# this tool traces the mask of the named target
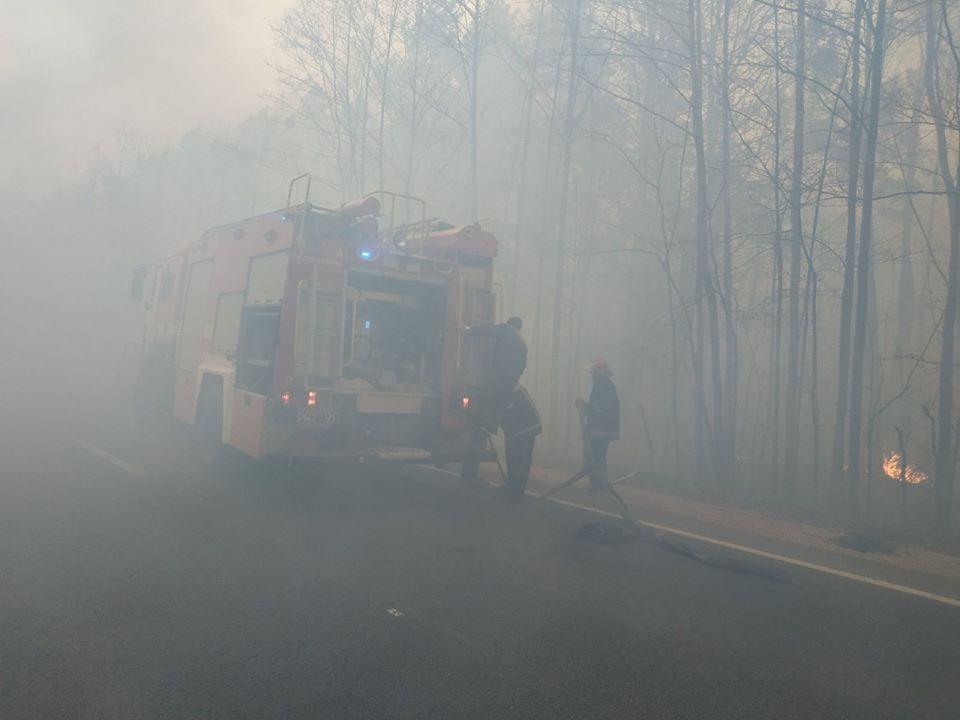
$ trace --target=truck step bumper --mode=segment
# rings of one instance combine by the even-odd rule
[[[418,463],[429,462],[433,456],[429,451],[420,448],[406,447],[380,447],[378,448],[371,448],[363,452],[363,458],[379,462]]]

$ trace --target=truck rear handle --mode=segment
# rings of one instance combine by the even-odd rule
[[[304,173],[292,179],[289,185],[286,207],[290,209],[294,187],[299,180],[306,179],[306,189],[303,202],[306,204],[309,201],[312,177],[310,173]]]

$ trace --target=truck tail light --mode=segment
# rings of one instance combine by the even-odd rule
[[[317,401],[318,395],[316,390],[310,390],[307,394],[307,407],[314,407],[317,405]]]
[[[285,390],[280,393],[280,400],[283,405],[290,405],[292,400],[292,394],[290,390]]]

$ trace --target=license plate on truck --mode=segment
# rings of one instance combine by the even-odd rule
[[[357,412],[363,414],[383,414],[416,415],[420,413],[422,408],[422,397],[414,395],[398,395],[383,393],[360,393],[357,397]]]
[[[296,420],[297,424],[312,425],[317,425],[327,427],[333,424],[334,418],[333,413],[314,410],[302,410],[297,413]]]

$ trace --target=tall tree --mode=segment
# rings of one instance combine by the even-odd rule
[[[788,498],[794,494],[796,482],[800,426],[800,285],[802,270],[802,253],[803,239],[802,216],[804,155],[806,59],[806,0],[798,0],[795,27],[794,110],[793,149],[793,164],[790,197],[791,245],[790,279],[788,305],[789,336],[788,343],[788,375],[787,382],[785,466],[783,476],[783,488]]]
[[[772,386],[770,390],[772,435],[771,452],[774,485],[779,487],[781,470],[780,457],[782,347],[783,287],[783,223],[781,175],[782,119],[781,61],[779,7],[775,4],[773,13],[774,31],[774,67],[775,109],[773,135],[773,169],[772,178],[774,206],[774,223],[775,231],[773,243],[774,257],[774,268],[772,293],[773,319],[771,339],[771,358]]]
[[[531,136],[533,132],[533,110],[536,93],[546,5],[546,0],[540,0],[534,34],[534,46],[530,57],[527,78],[527,85],[521,121],[522,125],[519,162],[520,166],[517,188],[517,197],[514,224],[514,240],[511,277],[512,286],[511,301],[514,312],[518,312],[518,293],[519,289],[521,244],[524,231],[524,221],[527,215],[528,185],[528,177]]]
[[[885,30],[887,19],[886,0],[879,0],[876,6],[868,88],[869,106],[864,162],[863,206],[862,210],[860,242],[857,259],[856,298],[856,309],[852,350],[849,452],[849,469],[847,495],[848,508],[853,512],[859,512],[859,499],[862,410],[867,323],[870,307],[868,294],[870,285],[873,234],[874,196],[877,164],[876,159],[880,122],[880,111],[885,51]]]
[[[564,289],[566,270],[566,248],[571,170],[579,79],[579,49],[582,0],[575,0],[568,9],[569,55],[569,72],[561,139],[561,158],[559,200],[557,210],[556,271],[555,276],[550,363],[551,361],[550,384],[551,389],[549,406],[551,414],[561,413],[560,400],[561,373],[560,366],[562,321],[563,317]]]
[[[700,387],[703,388],[704,334],[709,333],[713,403],[713,433],[711,441],[713,446],[714,472],[721,484],[726,484],[729,476],[724,453],[726,446],[722,439],[725,421],[723,407],[723,388],[719,354],[719,332],[716,291],[712,269],[712,255],[710,246],[709,213],[704,122],[703,69],[703,15],[701,0],[689,0],[688,7],[691,88],[690,107],[695,154],[696,178],[695,182],[696,194],[696,296],[697,370]],[[706,323],[704,316],[704,299],[707,306]]]
[[[461,69],[461,76],[467,99],[467,116],[466,129],[469,152],[469,181],[467,185],[466,212],[472,220],[478,219],[480,179],[479,160],[480,132],[480,71],[488,34],[488,24],[494,8],[494,0],[431,0],[430,6],[432,18],[442,39],[454,54]]]
[[[956,150],[956,160],[951,162],[951,144],[947,136],[949,122],[945,111],[939,74],[939,47],[943,41],[954,66],[953,72],[947,71],[943,73],[951,82],[955,102],[960,102],[960,91],[956,90],[960,78],[960,46],[956,43],[946,0],[929,1],[926,8],[925,27],[924,83],[926,91],[928,107],[936,132],[937,159],[940,179],[946,192],[949,221],[949,254],[947,278],[947,292],[944,307],[938,382],[938,408],[935,443],[936,521],[938,534],[943,537],[949,529],[953,508],[953,495],[956,467],[956,444],[953,413],[954,389],[955,334],[958,311],[958,292],[960,288],[960,159],[960,150]],[[952,130],[960,135],[960,123]]]
[[[909,195],[905,195],[901,202],[901,226],[898,293],[897,300],[897,326],[895,346],[898,355],[909,353],[912,346],[914,307],[914,277],[912,253],[912,240],[915,221],[913,200]],[[916,168],[919,161],[920,139],[919,135],[920,121],[919,97],[917,97],[911,120],[904,133],[904,150],[902,171],[905,194],[911,192],[915,186]]]
[[[727,479],[732,483],[735,479],[735,471],[738,385],[739,375],[733,272],[733,256],[731,144],[731,101],[730,97],[731,73],[730,22],[733,0],[723,0],[720,30],[721,38],[721,75],[720,79],[721,119],[722,224],[723,230],[722,253],[722,295],[725,323],[725,345],[726,355],[724,388],[726,404],[726,415],[723,428],[724,445],[723,450],[729,474]]]
[[[843,473],[845,457],[845,438],[849,404],[850,368],[850,333],[855,283],[857,218],[861,148],[862,144],[861,104],[860,96],[861,82],[860,58],[864,0],[854,0],[854,14],[852,35],[850,40],[851,66],[851,87],[848,107],[849,117],[849,154],[847,166],[846,211],[846,239],[844,255],[844,272],[841,296],[838,365],[837,400],[831,470],[835,480],[839,481]]]

